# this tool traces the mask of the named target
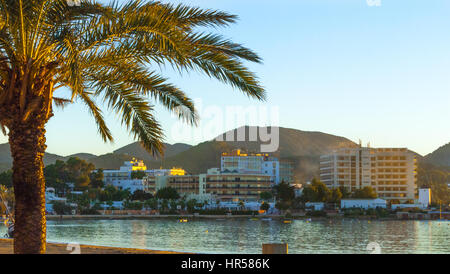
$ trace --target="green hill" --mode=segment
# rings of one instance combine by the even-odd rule
[[[46,152],[44,160],[45,164],[53,163],[57,160],[66,160],[70,157],[78,157],[94,164],[97,168],[110,169],[118,169],[124,162],[135,158],[144,160],[149,168],[164,168],[181,167],[192,174],[205,173],[209,167],[220,167],[221,152],[230,152],[234,149],[239,148],[251,152],[260,152],[261,144],[268,144],[260,141],[249,141],[249,132],[256,129],[258,133],[260,128],[256,127],[243,127],[229,132],[228,136],[233,135],[235,140],[237,140],[237,130],[242,130],[246,133],[244,141],[219,141],[214,140],[203,142],[195,146],[184,144],[166,144],[165,158],[156,158],[147,153],[139,143],[135,142],[118,149],[111,153],[98,156],[87,153],[79,153],[64,157]],[[294,175],[297,181],[307,181],[318,174],[319,160],[320,155],[326,154],[339,147],[354,147],[358,145],[346,138],[320,132],[312,132],[286,128],[279,128],[279,146],[277,151],[270,154],[274,156],[291,161],[294,166]],[[446,165],[450,166],[450,143],[425,157],[423,161],[432,163],[438,166]],[[0,172],[11,167],[11,159],[8,144],[0,144]],[[223,133],[222,137],[226,139],[227,134]]]
[[[113,152],[115,154],[126,154],[142,160],[151,161],[160,159],[160,157],[154,157],[144,149],[142,145],[138,142],[135,142],[118,149]],[[165,143],[164,146],[164,157],[170,157],[187,150],[191,147],[191,145],[180,143],[173,144],[173,145]]]
[[[98,157],[98,156],[93,154],[87,153],[76,153],[78,154],[73,154],[65,157],[63,158],[69,159],[67,158],[75,157],[80,158],[80,159],[88,161],[94,158]]]
[[[423,160],[424,162],[432,164],[436,166],[450,166],[450,143],[447,144],[442,146],[437,149],[431,153],[425,156]]]
[[[352,147],[357,145],[355,143],[345,138],[324,133],[318,132],[309,132],[286,128],[279,128],[279,149],[271,154],[282,159],[287,159],[293,162],[294,166],[294,175],[299,181],[309,180],[318,173],[319,161],[320,155],[331,152],[335,148],[348,146]],[[164,161],[150,161],[146,162],[149,167],[154,168],[158,168],[162,166],[163,168],[182,167],[190,173],[203,173],[209,168],[216,167],[220,167],[220,157],[222,152],[229,152],[236,148],[238,148],[252,152],[260,152],[260,146],[265,142],[257,141],[248,141],[250,127],[245,127],[246,137],[246,141],[210,141],[201,143],[189,149],[174,156],[165,158]],[[236,130],[234,130],[234,140],[237,140]],[[225,132],[222,139],[225,139]],[[257,139],[260,140],[259,135]]]
[[[50,153],[45,153],[44,160],[44,165],[52,164],[57,160],[67,161],[71,157],[77,157],[92,163],[98,168],[109,169],[117,169],[122,165],[124,161],[130,161],[133,157],[135,158],[144,160],[148,162],[156,159],[146,152],[138,142],[136,142],[121,148],[111,153],[98,156],[90,153],[78,153],[67,156],[62,156]],[[10,169],[12,165],[12,157],[11,159],[9,144],[5,143],[6,144],[0,144],[0,172]],[[180,143],[172,145],[168,144],[165,144],[166,148],[166,155],[172,156],[177,154],[190,148],[190,145]]]
[[[9,143],[3,143],[5,144],[0,144],[0,172],[6,171],[12,167],[12,160],[10,152],[10,148]],[[54,163],[57,160],[65,160],[65,157],[50,153],[45,153],[44,158],[44,163],[45,165]]]
[[[134,157],[133,156],[122,154],[108,153],[110,154],[106,154],[95,157],[88,160],[87,161],[92,163],[94,164],[96,168],[109,169],[117,169],[121,166],[123,165],[124,161],[128,161],[132,159]]]

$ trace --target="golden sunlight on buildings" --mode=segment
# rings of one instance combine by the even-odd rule
[[[405,148],[381,148],[360,147],[356,148],[342,148],[337,150],[330,154],[321,156],[320,161],[320,179],[330,188],[344,187],[351,191],[368,186],[372,187],[380,198],[389,200],[410,201],[414,200],[416,195],[417,189],[416,183],[417,177],[417,162],[414,153]]]

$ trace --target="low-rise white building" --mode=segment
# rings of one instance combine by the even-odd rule
[[[133,159],[132,161],[127,161],[117,170],[104,170],[104,181],[105,185],[111,185],[120,189],[127,190],[127,189],[132,193],[138,190],[144,190],[143,180],[141,179],[133,178],[132,174],[135,172],[144,172],[148,176],[154,177],[174,175],[184,175],[185,171],[179,168],[165,169],[156,169],[148,170],[145,164],[140,160]]]
[[[422,204],[392,204],[391,207],[391,209],[396,210],[396,209],[413,208],[422,208],[420,209],[427,208]]]
[[[280,183],[280,164],[278,159],[274,157],[270,157],[269,154],[257,153],[243,153],[240,149],[236,149],[229,153],[222,153],[221,160],[221,172],[224,173],[254,174],[262,174],[270,177],[276,184]]]
[[[311,208],[315,211],[320,211],[324,209],[324,203],[322,202],[309,202],[305,203],[305,205],[306,208]]]
[[[423,208],[427,208],[431,203],[431,189],[429,188],[421,188],[419,189],[418,198],[418,202],[421,206]]]
[[[375,208],[386,208],[387,206],[386,200],[380,199],[381,198],[377,198],[375,199],[342,199],[341,202],[341,209],[350,208],[360,208],[364,209]]]

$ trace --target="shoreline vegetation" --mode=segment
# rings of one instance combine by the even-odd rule
[[[288,219],[303,220],[335,220],[350,219],[373,220],[377,220],[381,221],[388,220],[394,220],[405,221],[409,220],[413,221],[418,219],[400,219],[396,216],[381,217],[364,215],[358,216],[315,216],[295,216],[295,215],[287,217],[282,215],[210,215],[196,215],[188,214],[186,215],[47,215],[47,220],[57,221],[62,220],[122,220],[126,219],[131,220],[143,220],[166,219],[172,219],[176,220],[183,219],[191,220],[206,219],[211,219],[215,220],[218,219],[222,220],[227,219],[241,219],[262,220],[269,219],[280,221]],[[435,220],[433,219],[419,219],[421,220]]]

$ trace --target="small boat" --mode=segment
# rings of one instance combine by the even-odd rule
[[[282,223],[290,224],[288,223],[292,223],[292,220],[288,219],[286,219],[282,221],[284,222]]]
[[[179,222],[181,223],[185,223],[189,221],[186,219],[180,219]]]

